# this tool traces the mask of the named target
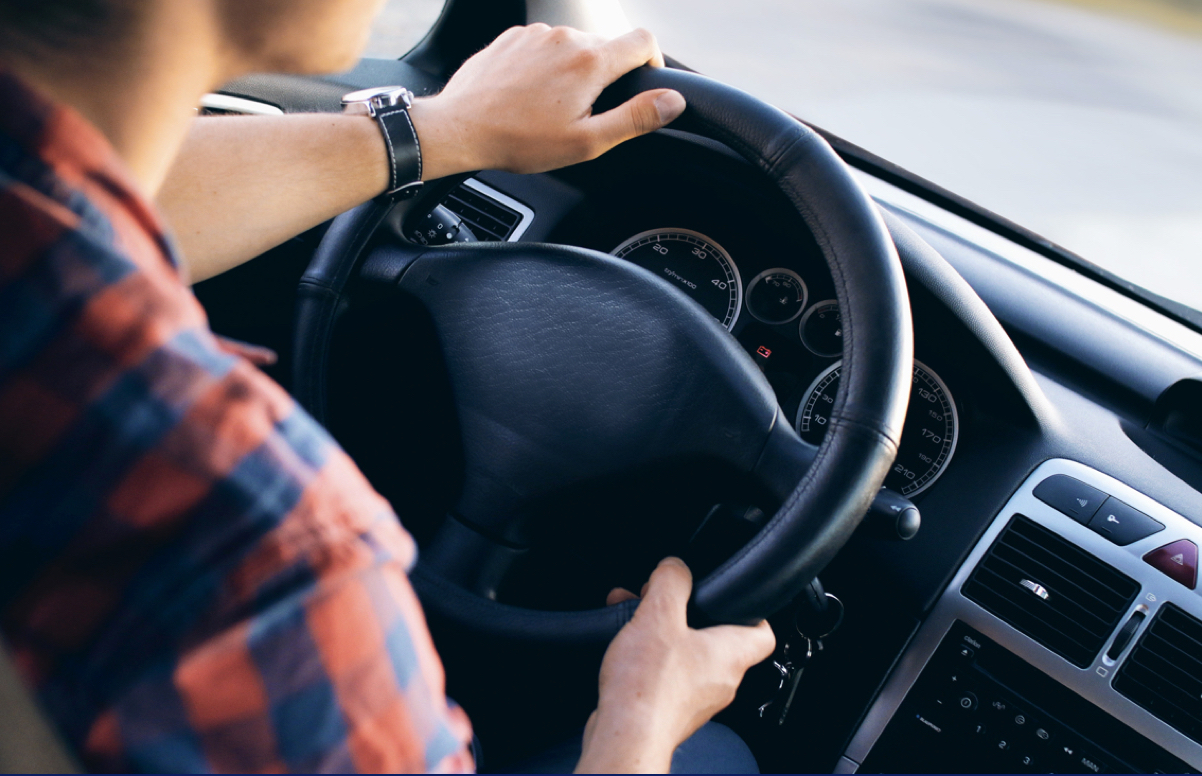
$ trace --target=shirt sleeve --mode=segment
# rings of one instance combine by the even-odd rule
[[[164,594],[167,622],[182,614],[172,653],[159,665],[153,664],[101,713],[87,736],[84,752],[87,762],[154,772],[185,770],[391,772],[472,770],[467,716],[445,698],[443,672],[407,574],[416,550],[385,500],[374,492],[347,456],[311,418],[246,362],[235,358],[222,380],[186,414],[142,477],[132,477],[131,497],[154,500],[156,488],[169,487],[168,470],[196,468],[197,461],[209,461],[211,486],[188,517],[187,542],[174,552],[186,574],[172,574],[156,584],[179,586],[179,600]],[[183,613],[191,597],[202,603],[199,618]]]
[[[4,537],[3,632],[20,668],[85,764],[96,770],[166,772],[201,771],[467,771],[473,768],[468,717],[445,698],[443,671],[408,576],[416,548],[389,506],[328,434],[273,381],[217,342],[198,303],[161,258],[141,259],[71,230],[78,225],[66,216],[46,228],[48,249],[0,277],[0,334],[0,532]]]

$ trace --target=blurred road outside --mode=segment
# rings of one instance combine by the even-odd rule
[[[1202,309],[1202,0],[750,0],[622,0],[632,23],[653,29],[665,51],[698,70],[745,89],[1050,238],[1089,259],[1156,292]],[[390,0],[371,43],[370,55],[395,57],[407,50],[436,19],[441,0]]]

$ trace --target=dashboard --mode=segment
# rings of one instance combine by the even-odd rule
[[[1202,695],[1202,599],[1197,592],[1197,547],[1202,541],[1202,528],[1115,479],[1076,462],[1058,459],[1042,463],[1006,505],[951,581],[839,761],[839,772],[889,772],[901,769],[934,772],[1197,772]]]
[[[942,590],[848,737],[834,768],[838,772],[1196,772],[1202,756],[1202,600],[1196,593],[1198,526],[1120,481],[1075,461],[1054,458],[1039,465],[998,511]],[[586,182],[577,205],[557,226],[555,239],[604,250],[662,278],[696,301],[733,334],[764,372],[803,441],[819,445],[841,373],[841,322],[828,274],[813,245],[800,233],[781,238],[791,227],[766,196],[725,200],[723,217],[710,220],[660,204],[642,203],[634,216],[623,208],[609,213]],[[972,433],[1008,414],[991,398],[990,379],[972,373],[973,351],[943,307],[923,293],[921,280],[913,291],[917,355],[903,441],[885,486],[909,498],[939,492],[939,479],[951,467],[961,440],[962,413],[970,418],[966,444],[980,448]],[[692,149],[701,156],[714,176],[709,149]],[[726,188],[710,180],[707,193]]]
[[[1089,289],[1065,285],[1051,269],[986,230],[938,212],[879,179],[863,176],[898,246],[910,293],[915,333],[914,380],[901,450],[885,485],[920,506],[924,527],[910,542],[858,531],[821,578],[843,602],[847,617],[800,683],[798,703],[781,729],[759,729],[746,712],[764,701],[750,688],[724,719],[749,740],[764,771],[1083,772],[1181,772],[1202,767],[1202,598],[1196,590],[1197,547],[1202,543],[1202,467],[1193,451],[1159,441],[1158,412],[1188,413],[1189,401],[1165,403],[1176,388],[1202,373],[1202,360],[1168,343],[1151,322],[1131,323]],[[727,328],[769,379],[784,413],[805,441],[817,445],[840,378],[841,330],[830,274],[803,222],[740,158],[716,143],[662,130],[584,165],[534,177],[482,172],[447,196],[448,219],[392,223],[393,238],[423,243],[470,234],[473,239],[564,243],[589,248],[634,262],[691,297]],[[504,662],[473,645],[460,660],[443,639],[451,693],[471,708],[483,739],[514,715],[508,707],[490,719],[486,700],[467,677],[519,675],[522,655],[504,651]],[[291,300],[282,301],[284,336],[239,317],[270,304],[235,304],[219,280],[197,290],[221,333],[276,346],[287,357],[286,322]],[[559,705],[569,671],[565,666],[542,696],[537,681],[523,683],[528,715],[542,714],[548,730],[570,717]],[[255,82],[237,94],[286,104],[277,85]],[[328,95],[382,81],[379,62],[361,84],[348,75]],[[278,286],[287,261],[303,264],[308,253],[259,270]],[[401,62],[390,81],[420,86]],[[297,109],[322,107],[309,84]],[[530,657],[536,676],[555,657]],[[592,692],[595,672],[580,681]]]

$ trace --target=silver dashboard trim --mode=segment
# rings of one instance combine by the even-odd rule
[[[530,207],[486,184],[475,178],[470,178],[464,181],[463,186],[473,190],[481,195],[494,200],[519,213],[520,221],[508,238],[506,242],[517,242],[527,230],[534,218],[535,213]]]
[[[256,100],[217,93],[207,93],[200,98],[200,107],[210,109],[246,115],[263,115],[280,116],[285,115],[283,110],[274,105]]]
[[[1202,746],[1119,694],[1110,684],[1117,665],[1127,656],[1159,607],[1168,601],[1202,619],[1202,594],[1192,591],[1143,562],[1142,555],[1184,537],[1202,546],[1202,528],[1117,480],[1077,462],[1055,458],[1041,464],[1010,499],[971,552],[908,647],[844,753],[844,758],[857,766],[862,763],[956,619],[976,629],[1038,669],[1195,768],[1202,768]],[[1141,590],[1116,630],[1141,606],[1149,613],[1117,661],[1106,658],[1104,648],[1089,667],[1081,670],[961,595],[960,590],[990,546],[1017,512],[1081,547],[1141,583]],[[1034,497],[1033,488],[1053,474],[1066,474],[1097,488],[1143,512],[1165,525],[1165,530],[1122,548]]]

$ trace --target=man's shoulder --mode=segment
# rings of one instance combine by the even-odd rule
[[[6,225],[0,231],[0,283],[17,276],[38,258],[44,255],[65,237],[77,233],[81,225],[81,216],[66,205],[25,182],[16,179],[0,169],[0,223]]]

